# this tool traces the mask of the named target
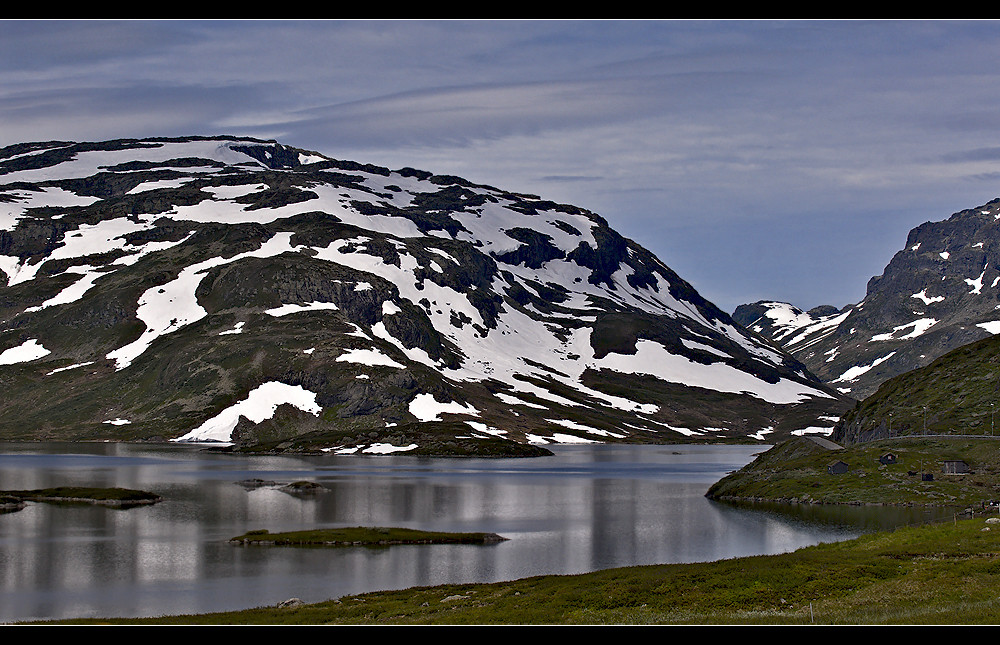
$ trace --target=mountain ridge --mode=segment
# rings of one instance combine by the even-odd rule
[[[734,319],[790,352],[824,382],[859,400],[871,395],[889,378],[924,366],[952,349],[1000,333],[1000,198],[980,206],[956,212],[944,220],[924,223],[910,230],[904,248],[894,254],[882,273],[869,279],[864,300],[832,312],[833,306],[807,313],[787,303],[762,301],[736,308]]]
[[[219,136],[19,144],[0,149],[0,383],[9,394],[0,404],[0,437],[27,438],[215,441],[247,450],[474,452],[481,443],[501,446],[593,441],[760,440],[829,423],[850,401],[823,385],[792,357],[749,334],[645,248],[615,232],[603,217],[584,209],[411,168],[396,170],[337,159],[267,140]]]

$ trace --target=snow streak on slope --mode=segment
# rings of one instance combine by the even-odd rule
[[[612,354],[598,362],[601,367],[609,367],[621,373],[632,373],[649,374],[665,380],[724,392],[745,393],[773,403],[784,404],[794,403],[816,395],[816,389],[802,383],[784,379],[773,385],[757,379],[748,378],[745,373],[723,363],[705,365],[670,353],[662,346],[649,341],[640,341],[636,356]]]

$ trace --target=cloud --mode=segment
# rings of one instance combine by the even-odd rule
[[[426,21],[0,21],[0,146],[27,140],[230,134],[268,137],[333,156],[392,167],[411,166],[589,208],[646,246],[725,310],[739,304],[739,294],[775,290],[767,298],[785,299],[816,291],[812,304],[842,303],[849,291],[862,297],[867,276],[879,274],[911,226],[993,199],[999,167],[1000,25],[987,21]]]
[[[1000,146],[995,147],[981,148],[956,152],[952,152],[941,155],[941,159],[946,162],[988,161],[995,161],[1000,160]]]

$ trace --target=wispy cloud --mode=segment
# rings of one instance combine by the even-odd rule
[[[0,21],[0,145],[32,139],[82,139],[224,133],[271,137],[334,156],[394,167],[419,167],[590,208],[657,254],[710,298],[728,310],[753,293],[808,306],[859,300],[868,277],[878,274],[914,225],[993,199],[1000,166],[1000,24],[988,21],[197,21]]]

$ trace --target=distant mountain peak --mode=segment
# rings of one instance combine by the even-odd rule
[[[803,313],[790,305],[761,303],[739,306],[733,317],[793,354],[821,379],[848,395],[863,398],[873,393],[881,383],[894,376],[924,366],[950,350],[1000,332],[1000,198],[982,205],[954,213],[946,220],[921,224],[910,231],[904,248],[896,253],[880,275],[869,280],[865,299],[836,313],[827,308]],[[754,324],[747,320],[756,314],[763,322]]]

